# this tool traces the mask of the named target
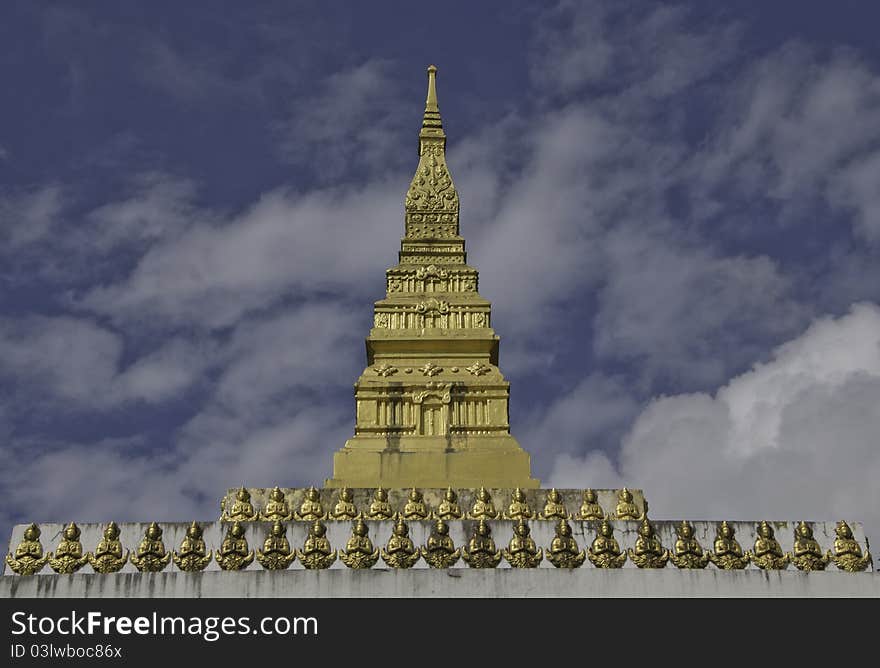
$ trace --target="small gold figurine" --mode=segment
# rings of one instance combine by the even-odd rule
[[[257,515],[251,502],[251,495],[245,487],[241,487],[236,494],[236,499],[229,512],[224,519],[232,521],[248,521],[256,519]]]
[[[481,487],[470,511],[468,515],[468,519],[477,519],[482,520],[489,519],[493,519],[497,517],[497,513],[489,493],[484,487]]]
[[[848,524],[844,521],[838,521],[835,530],[836,535],[833,555],[830,550],[826,556],[835,563],[838,569],[850,572],[860,572],[866,570],[872,559],[870,552],[867,548],[864,557],[858,542],[854,539],[852,531]]]
[[[780,570],[786,568],[790,560],[790,554],[784,553],[775,537],[773,528],[766,521],[762,521],[758,529],[758,535],[754,544],[753,551],[749,553],[750,560],[760,568],[767,570]]]
[[[254,561],[255,551],[249,548],[244,529],[240,522],[235,521],[228,530],[219,550],[215,554],[215,560],[223,571],[235,571],[244,569]]]
[[[646,516],[640,524],[634,549],[628,551],[630,560],[639,568],[664,568],[669,558],[669,551],[665,549],[656,537],[654,527]]]
[[[444,494],[444,499],[440,504],[434,515],[435,519],[448,520],[460,519],[462,516],[462,512],[457,502],[458,498],[456,492],[449,486]]]
[[[277,520],[271,528],[269,533],[264,542],[262,550],[257,550],[256,557],[258,562],[267,570],[284,570],[288,568],[297,556],[291,549],[286,534],[286,526]]]
[[[521,517],[513,527],[514,534],[507,548],[502,550],[503,557],[513,568],[536,568],[543,559],[543,549],[537,548],[535,541],[530,535],[530,529],[526,521]]]
[[[71,522],[63,531],[62,538],[54,553],[50,552],[47,556],[49,565],[57,574],[71,574],[77,571],[88,562],[88,558],[84,555],[80,539],[81,532],[75,523]]]
[[[469,542],[467,547],[462,548],[462,559],[472,568],[494,568],[499,564],[502,556],[501,551],[496,550],[494,541],[491,537],[491,529],[484,519],[480,519],[479,523],[476,527],[473,535]]]
[[[570,516],[564,504],[561,494],[553,487],[549,493],[543,510],[538,517],[545,520],[558,520],[562,519],[567,520]]]
[[[99,542],[94,552],[87,553],[86,557],[95,572],[106,574],[118,572],[123,567],[129,556],[128,549],[123,556],[123,548],[119,539],[120,531],[118,525],[112,521],[104,528],[103,537]]]
[[[393,516],[393,511],[388,499],[387,491],[380,486],[375,492],[367,514],[368,519],[382,520],[391,519]]]
[[[315,520],[310,527],[308,535],[304,543],[303,549],[297,552],[297,556],[305,568],[311,570],[328,569],[337,559],[337,550],[331,550],[331,545],[326,536],[326,528],[320,520]]]
[[[330,514],[330,518],[337,520],[352,520],[356,518],[358,514],[353,499],[353,495],[350,489],[344,486],[340,491],[337,502]]]
[[[354,569],[366,569],[370,568],[377,562],[380,552],[379,548],[375,548],[368,536],[368,528],[363,520],[359,519],[354,522],[352,534],[346,546],[346,550],[340,553],[340,558],[347,567]]]
[[[423,557],[430,567],[440,569],[449,568],[457,562],[461,554],[461,549],[456,549],[452,539],[449,535],[449,529],[444,519],[438,519],[435,523],[432,532],[427,541],[426,546],[421,547],[420,551]]]
[[[6,562],[15,573],[21,575],[32,575],[40,571],[48,561],[49,556],[44,554],[39,539],[41,532],[38,526],[32,523],[24,530],[23,539],[16,548],[14,556],[10,553],[6,555]]]
[[[415,546],[408,534],[408,527],[401,517],[398,519],[394,526],[392,535],[389,540],[385,548],[381,553],[383,561],[388,565],[394,568],[407,569],[412,567],[419,559],[421,555],[419,550]]]
[[[547,558],[555,567],[568,569],[580,567],[583,563],[586,557],[586,553],[583,549],[579,551],[579,547],[572,535],[572,531],[570,526],[566,519],[560,519],[555,529],[556,534],[547,553]]]
[[[504,516],[505,519],[520,520],[527,520],[533,518],[533,512],[528,503],[525,494],[521,488],[516,488],[513,495],[512,499]]]
[[[203,535],[203,530],[197,522],[193,521],[187,530],[178,551],[173,552],[172,557],[174,563],[180,571],[195,572],[204,570],[210,562],[213,555],[212,551],[207,551]]]
[[[171,559],[171,553],[166,552],[162,537],[163,531],[157,523],[152,522],[145,531],[144,537],[136,550],[136,554],[129,557],[131,562],[140,572],[159,572],[167,566]]]
[[[603,519],[598,529],[597,534],[592,543],[588,551],[587,555],[591,563],[598,568],[612,568],[616,569],[622,567],[627,557],[626,553],[621,550],[617,541],[613,536],[613,528],[611,524],[607,519]]]
[[[615,513],[618,520],[637,520],[643,517],[633,500],[634,498],[631,492],[625,486],[618,494],[618,501]]]
[[[318,490],[312,486],[307,491],[298,511],[295,515],[297,520],[314,522],[313,521],[325,519],[325,515]]]
[[[605,518],[605,513],[601,506],[598,502],[596,492],[592,489],[586,489],[583,493],[583,501],[576,519],[583,520],[601,520]]]
[[[675,542],[673,552],[670,558],[675,566],[682,569],[700,569],[705,568],[709,561],[709,557],[703,550],[694,536],[694,527],[685,520],[677,527],[677,538]]]
[[[791,561],[799,571],[819,571],[824,570],[830,560],[823,554],[820,546],[813,536],[813,529],[802,520],[797,526],[794,533],[795,537]]]
[[[403,511],[403,518],[407,520],[423,520],[429,517],[429,512],[424,501],[423,494],[415,488],[412,488],[408,495],[408,499]]]
[[[261,520],[286,522],[293,518],[287,501],[284,494],[279,487],[275,486],[269,494],[269,500],[264,509],[260,512],[259,517]]]
[[[714,551],[707,554],[709,559],[717,568],[725,570],[736,570],[743,569],[749,564],[749,554],[744,552],[735,537],[735,531],[727,521],[722,521],[718,528],[714,544]]]

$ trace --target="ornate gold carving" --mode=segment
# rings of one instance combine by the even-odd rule
[[[387,364],[382,364],[377,366],[373,367],[373,369],[379,376],[384,377],[388,377],[397,373],[398,371],[397,367],[392,366]]]
[[[495,508],[489,493],[484,487],[480,487],[477,496],[468,514],[468,519],[477,519],[481,520],[488,519],[495,519],[498,513]]]
[[[462,548],[462,559],[472,568],[495,568],[500,562],[502,555],[501,551],[496,549],[494,541],[491,537],[491,529],[485,520],[481,519],[476,527],[467,547]]]
[[[279,521],[283,522],[291,520],[293,517],[284,494],[277,485],[269,494],[269,501],[259,515],[261,520],[275,521]]]
[[[860,572],[865,570],[871,562],[871,556],[870,551],[866,549],[864,556],[858,542],[854,539],[851,528],[845,521],[839,521],[835,529],[836,537],[834,543],[834,550],[833,554],[829,551],[826,556],[834,562],[838,569],[850,572]]]
[[[705,553],[694,536],[694,527],[686,521],[684,519],[677,528],[677,538],[675,542],[673,552],[670,558],[675,566],[682,569],[700,569],[705,568],[709,560],[709,556]]]
[[[384,520],[392,518],[393,514],[393,510],[388,500],[387,492],[382,487],[378,487],[374,493],[367,515],[367,519],[380,520]]]
[[[394,526],[392,535],[389,540],[386,546],[381,552],[382,559],[388,565],[394,568],[403,569],[411,568],[419,559],[421,555],[419,549],[415,547],[413,542],[408,533],[408,527],[401,517],[398,519]]]
[[[141,572],[159,572],[167,566],[171,559],[171,553],[166,551],[162,538],[163,531],[157,523],[152,522],[145,531],[144,537],[138,547],[135,554],[130,556],[131,563]]]
[[[750,560],[760,568],[767,570],[780,570],[786,568],[790,560],[790,554],[784,553],[775,537],[773,528],[766,521],[762,521],[758,529],[758,534],[753,549],[749,554]]]
[[[521,488],[516,487],[512,499],[504,516],[505,519],[511,519],[515,520],[522,519],[531,519],[533,516],[533,512],[528,503],[525,495]]]
[[[54,553],[50,552],[47,556],[49,565],[58,574],[71,574],[77,571],[88,562],[88,558],[83,553],[82,546],[79,538],[82,532],[72,521],[64,530],[61,540]]]
[[[6,562],[15,573],[21,575],[32,575],[40,571],[48,561],[49,555],[44,555],[42,546],[39,540],[41,532],[38,526],[32,523],[25,529],[22,540],[17,547],[14,554],[8,553],[6,557]]]
[[[228,530],[219,550],[215,554],[215,560],[223,571],[236,571],[244,569],[253,562],[255,554],[254,550],[249,550],[249,546],[245,536],[245,531],[240,521],[235,521]]]
[[[461,554],[461,549],[456,549],[452,539],[449,535],[449,528],[443,519],[437,519],[425,546],[420,549],[421,554],[430,567],[438,569],[450,568],[457,562]]]
[[[420,520],[427,519],[430,514],[424,501],[422,493],[414,487],[409,494],[407,502],[404,507],[403,514],[403,518],[407,520]]]
[[[241,487],[236,494],[236,500],[232,505],[231,509],[224,519],[232,521],[247,521],[256,519],[256,513],[251,502],[251,495],[245,487]]]
[[[351,491],[348,487],[343,487],[340,491],[336,504],[330,514],[330,517],[335,520],[351,520],[356,518],[358,514],[353,499],[353,495]]]
[[[633,500],[633,495],[625,486],[618,494],[618,501],[615,514],[617,519],[624,520],[633,520],[642,519],[642,516]]]
[[[377,328],[389,328],[389,313],[376,313],[374,317],[374,326]]]
[[[418,280],[423,280],[427,278],[444,279],[448,277],[448,272],[446,269],[438,268],[436,265],[432,264],[426,267],[420,267],[416,269],[415,276]]]
[[[119,572],[128,559],[130,553],[127,549],[123,555],[123,548],[119,539],[120,531],[118,525],[112,521],[104,528],[103,537],[99,542],[94,552],[87,553],[86,557],[95,572],[105,574]]]
[[[586,557],[586,551],[580,550],[576,541],[573,537],[571,528],[566,519],[560,519],[555,528],[555,536],[547,553],[547,559],[557,568],[566,568],[568,569],[580,567],[583,563]]]
[[[314,570],[328,568],[337,560],[337,550],[331,550],[331,545],[326,536],[326,528],[320,520],[315,520],[310,527],[303,549],[297,552],[300,561],[306,569]]]
[[[262,550],[257,550],[256,559],[267,570],[286,570],[294,560],[296,555],[291,549],[286,534],[286,526],[277,520],[272,526],[269,533],[264,542]]]
[[[621,550],[617,541],[613,535],[613,528],[611,524],[607,519],[603,519],[598,529],[597,534],[590,547],[587,555],[591,563],[598,568],[621,568],[626,560],[627,554]]]
[[[598,502],[596,492],[592,489],[586,489],[583,493],[583,501],[576,519],[583,520],[599,520],[604,519],[605,515],[604,511]]]
[[[197,522],[193,521],[180,545],[179,550],[172,554],[173,561],[179,570],[183,571],[192,572],[203,571],[212,559],[212,552],[207,550],[203,537],[203,530]]]
[[[442,367],[438,366],[431,362],[424,365],[419,369],[423,375],[431,377],[435,376],[439,374],[443,371]]]
[[[445,315],[449,313],[450,307],[449,302],[434,298],[429,299],[418,303],[415,310],[418,314],[435,313]]]
[[[714,551],[707,554],[709,559],[717,568],[725,570],[737,570],[745,568],[749,562],[749,553],[744,553],[739,543],[735,538],[735,532],[733,528],[727,521],[722,521],[718,528],[714,544]]]
[[[325,515],[320,499],[320,495],[317,489],[312,486],[307,491],[298,511],[294,514],[297,520],[313,522],[312,521],[324,519]]]
[[[530,529],[527,522],[523,519],[519,519],[513,528],[514,534],[507,548],[502,550],[503,557],[513,568],[536,568],[543,559],[543,549],[537,548],[535,541],[530,535]]]
[[[354,524],[352,534],[346,546],[346,550],[340,553],[340,558],[347,567],[354,569],[366,569],[370,568],[377,562],[380,552],[378,548],[374,548],[372,543],[368,536],[368,529],[366,525],[362,520],[358,519]]]
[[[800,521],[795,530],[795,537],[791,561],[799,571],[817,571],[824,570],[829,561],[828,557],[822,553],[820,546],[813,536],[813,530],[806,522]]]
[[[561,494],[553,487],[547,497],[543,511],[539,514],[539,518],[544,520],[569,519],[570,516],[563,502]]]
[[[491,367],[481,362],[476,362],[466,367],[466,370],[473,375],[478,377],[487,373],[491,372]]]
[[[462,517],[462,512],[457,502],[458,498],[456,492],[450,487],[445,491],[444,499],[440,504],[434,514],[434,517],[442,520],[459,519]]]
[[[656,537],[654,527],[646,516],[640,524],[634,549],[628,551],[630,560],[639,568],[664,568],[669,558],[669,551],[665,549]]]

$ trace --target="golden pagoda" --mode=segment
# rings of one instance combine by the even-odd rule
[[[451,487],[538,488],[540,482],[531,476],[529,455],[509,432],[509,386],[498,366],[499,338],[491,327],[491,304],[478,293],[478,271],[466,263],[465,241],[459,233],[459,197],[445,160],[446,141],[436,95],[436,67],[429,66],[426,104],[419,139],[419,162],[405,199],[405,231],[397,264],[386,271],[386,297],[375,303],[374,325],[366,340],[367,366],[355,385],[356,417],[355,433],[334,456],[333,477],[325,481],[328,487],[444,488]]]

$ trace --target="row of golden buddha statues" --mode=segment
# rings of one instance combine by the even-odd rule
[[[409,569],[422,557],[432,568],[451,568],[460,558],[471,568],[497,568],[502,558],[515,568],[536,568],[545,557],[545,549],[537,547],[526,520],[517,519],[508,548],[497,549],[486,519],[479,519],[467,544],[456,549],[445,520],[437,518],[425,546],[417,547],[409,536],[409,528],[402,516],[397,516],[390,539],[382,550],[373,546],[365,520],[359,518],[353,521],[352,533],[344,550],[332,550],[323,520],[313,520],[302,549],[291,549],[284,524],[275,520],[260,550],[250,550],[241,521],[232,522],[218,551],[206,550],[202,529],[195,521],[189,526],[178,550],[169,553],[163,543],[161,526],[151,522],[135,553],[123,552],[118,524],[108,523],[94,552],[83,553],[78,526],[69,523],[56,550],[45,555],[39,539],[41,530],[33,523],[27,529],[14,554],[8,554],[5,561],[16,574],[34,575],[48,563],[56,573],[73,574],[88,562],[97,573],[115,573],[129,560],[141,572],[161,572],[172,560],[180,571],[203,571],[214,557],[221,570],[236,571],[246,567],[255,559],[267,570],[285,570],[298,558],[305,569],[326,569],[339,558],[349,569],[371,569],[381,558],[390,568]],[[693,525],[683,520],[677,527],[677,539],[671,551],[663,547],[649,518],[641,520],[634,548],[621,550],[610,521],[603,518],[588,550],[580,550],[567,519],[558,519],[552,544],[546,549],[546,558],[555,568],[577,568],[587,559],[598,568],[622,568],[627,558],[639,568],[664,568],[669,560],[680,569],[703,569],[710,562],[722,570],[744,569],[750,562],[764,570],[784,570],[790,562],[800,571],[819,571],[832,562],[842,571],[855,572],[866,570],[871,560],[870,551],[863,552],[846,521],[837,523],[833,549],[823,553],[806,521],[796,525],[793,551],[784,554],[768,521],[760,523],[753,549],[745,552],[737,541],[733,527],[726,521],[719,524],[712,551],[704,551],[695,537]]]
[[[600,520],[609,517],[598,502],[597,493],[591,489],[584,490],[579,512],[573,515],[567,511],[561,495],[555,488],[549,491],[542,511],[536,511],[531,508],[522,489],[516,488],[506,510],[498,511],[486,487],[480,488],[470,509],[465,514],[459,505],[457,493],[450,487],[446,491],[443,500],[436,509],[431,509],[418,489],[411,489],[404,507],[396,512],[389,501],[387,490],[380,487],[375,490],[368,510],[358,512],[351,489],[345,487],[341,488],[333,507],[326,512],[317,489],[310,486],[298,508],[293,511],[279,486],[272,489],[265,507],[257,512],[246,487],[237,491],[235,500],[227,509],[224,498],[222,519],[230,521],[279,521],[352,520],[356,519],[391,520],[399,515],[406,520],[440,519],[445,520],[469,519],[550,520],[568,519],[585,520]],[[624,488],[619,491],[613,519],[628,520],[640,520],[645,516],[634,501],[632,492]]]

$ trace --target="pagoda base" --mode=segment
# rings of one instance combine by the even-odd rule
[[[482,486],[497,488],[539,488],[541,482],[530,475],[530,456],[511,435],[463,439],[453,444],[445,437],[399,437],[391,446],[387,437],[357,436],[346,442],[345,446],[334,454],[334,476],[325,482],[325,487],[334,487],[437,488],[478,488]]]

